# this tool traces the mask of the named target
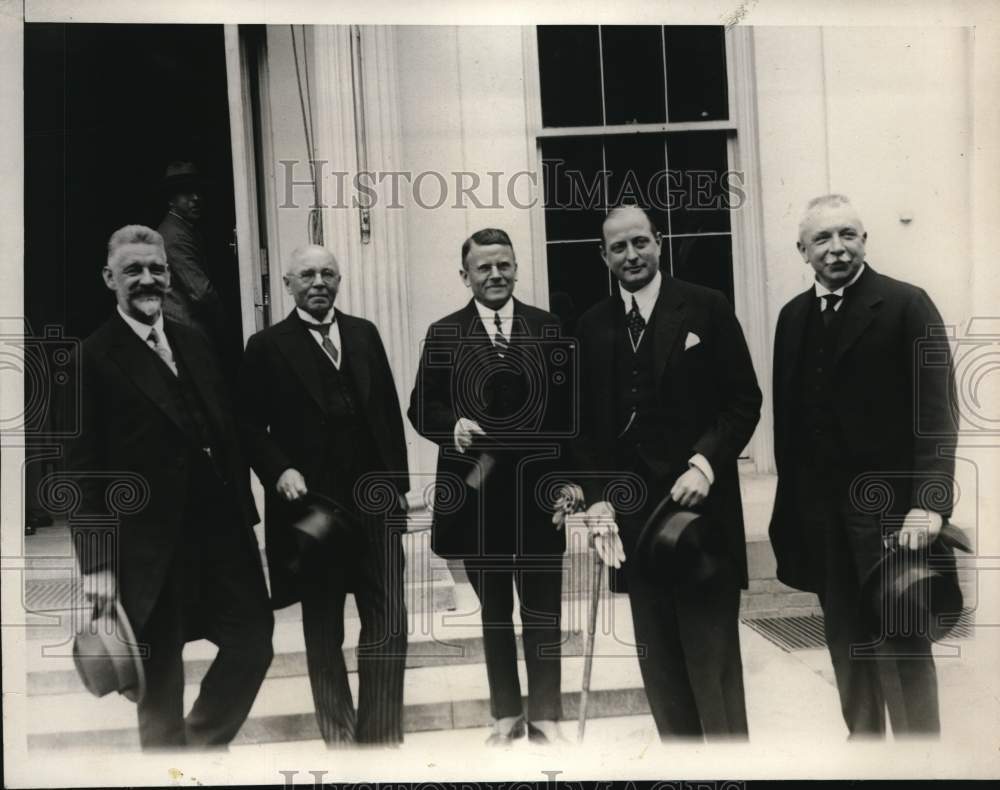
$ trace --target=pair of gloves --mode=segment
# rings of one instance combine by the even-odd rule
[[[599,501],[584,512],[584,521],[588,528],[590,540],[602,562],[607,566],[619,568],[625,559],[625,555],[616,522],[614,509],[607,501]],[[585,501],[582,489],[576,484],[567,484],[562,487],[553,506],[552,522],[558,529],[562,529],[566,519],[569,515],[583,510]]]

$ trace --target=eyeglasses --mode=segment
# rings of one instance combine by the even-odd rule
[[[332,269],[326,269],[318,270],[308,269],[298,272],[294,275],[298,280],[304,284],[314,283],[317,273],[325,283],[333,283],[340,279],[340,274]]]

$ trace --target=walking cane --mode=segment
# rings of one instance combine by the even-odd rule
[[[582,686],[579,705],[579,717],[577,738],[578,742],[582,742],[585,732],[587,709],[593,660],[594,645],[600,592],[604,565],[596,549],[593,533],[588,538],[588,552],[592,560],[591,585],[591,595],[589,613],[585,643],[585,659]]]

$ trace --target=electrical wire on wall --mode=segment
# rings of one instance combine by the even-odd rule
[[[316,171],[315,136],[311,103],[311,87],[309,77],[309,63],[306,51],[306,41],[304,27],[302,27],[302,65],[300,70],[299,56],[294,25],[290,25],[293,55],[302,120],[307,152],[309,159],[310,179],[313,190],[314,201],[308,217],[307,230],[310,243],[323,245],[322,219],[320,208],[320,190]],[[303,87],[303,72],[306,85]]]

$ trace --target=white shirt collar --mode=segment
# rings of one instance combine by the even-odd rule
[[[506,303],[497,310],[487,307],[477,300],[473,300],[479,315],[484,321],[494,321],[495,314],[499,313],[501,320],[506,321],[512,319],[514,314],[514,300],[512,296]]]
[[[335,307],[331,306],[323,321],[317,319],[307,312],[298,307],[295,308],[298,315],[305,323],[312,324],[331,323],[334,321],[335,311]]]
[[[628,291],[619,283],[619,291],[626,314],[631,310],[633,296],[644,320],[648,321],[658,298],[662,283],[662,276],[660,271],[658,270],[651,281],[634,293]]]
[[[832,295],[843,296],[845,289],[853,285],[863,273],[867,265],[863,261],[862,264],[849,282],[835,290],[831,290],[817,280],[814,282],[815,290],[816,297],[823,297],[832,294]]]
[[[508,340],[511,336],[514,311],[514,300],[512,296],[506,303],[497,310],[492,309],[480,303],[477,299],[473,299],[481,322],[491,341],[495,340],[496,330],[495,316],[499,314],[503,331]]]
[[[152,325],[141,322],[130,316],[118,304],[117,308],[120,315],[128,325],[143,342],[147,342],[151,329],[155,329],[162,342],[169,347],[164,330],[162,310],[155,321]]]

